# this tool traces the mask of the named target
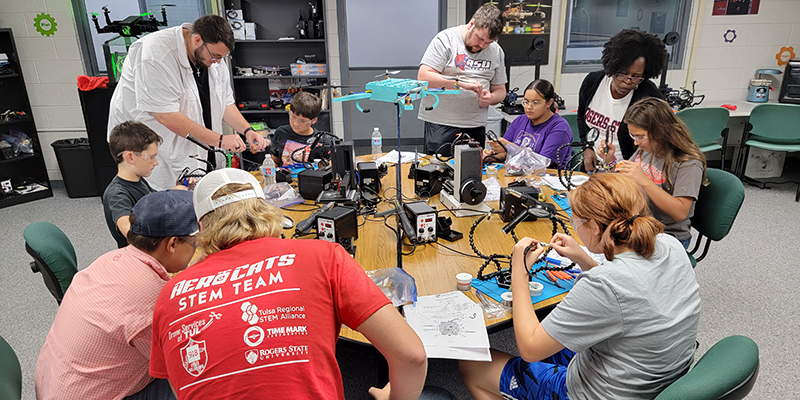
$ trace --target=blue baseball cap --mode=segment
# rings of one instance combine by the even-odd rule
[[[193,193],[186,190],[168,190],[148,194],[141,198],[132,209],[136,223],[131,225],[130,230],[135,233],[144,236],[157,238],[193,235],[198,232],[198,222],[195,215],[193,203]]]

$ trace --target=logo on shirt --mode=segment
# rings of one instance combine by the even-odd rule
[[[183,366],[190,375],[197,377],[204,371],[208,360],[206,348],[206,341],[196,341],[190,338],[188,343],[180,351],[181,358]]]
[[[250,350],[245,353],[245,357],[248,362],[248,363],[253,364],[259,359],[259,352],[256,350]]]
[[[248,346],[253,347],[260,345],[264,341],[265,334],[262,328],[256,325],[257,326],[252,326],[246,330],[243,337],[244,341]]]
[[[243,312],[242,317],[243,321],[250,323],[252,325],[258,323],[259,319],[258,314],[257,316],[258,308],[249,302],[245,302],[241,305],[241,309]]]
[[[488,60],[474,60],[470,58],[464,54],[458,54],[454,60],[455,67],[463,71],[486,71],[490,70],[492,66],[492,62]]]

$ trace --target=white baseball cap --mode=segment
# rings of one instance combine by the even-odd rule
[[[225,205],[243,200],[254,198],[265,198],[264,192],[256,178],[251,174],[243,170],[231,168],[226,168],[213,171],[204,176],[196,186],[193,191],[193,200],[195,212],[198,221],[205,215],[214,210]],[[250,184],[253,188],[244,190],[214,199],[212,199],[212,195],[223,186],[231,183]]]

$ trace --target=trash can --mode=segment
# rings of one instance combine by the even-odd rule
[[[100,196],[95,174],[90,146],[87,138],[76,138],[59,140],[50,143],[54,150],[68,195],[71,198]]]

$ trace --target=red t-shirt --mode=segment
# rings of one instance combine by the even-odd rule
[[[150,372],[153,377],[169,379],[179,398],[289,398],[344,399],[341,376],[335,356],[335,346],[342,323],[356,328],[377,310],[389,303],[388,299],[340,245],[318,240],[292,240],[265,238],[247,242],[213,254],[170,280],[160,293],[154,311]]]

